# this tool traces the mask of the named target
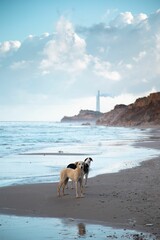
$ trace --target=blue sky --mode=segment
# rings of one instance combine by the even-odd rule
[[[101,97],[101,109],[103,112],[111,110],[118,103],[124,103],[128,104],[132,102],[137,98],[148,94],[154,91],[160,91],[159,77],[160,77],[159,65],[160,57],[160,32],[159,28],[160,20],[160,4],[159,0],[86,0],[79,1],[71,0],[30,0],[26,1],[20,0],[0,0],[0,112],[0,120],[59,120],[65,115],[73,115],[78,113],[80,109],[91,109],[95,110],[95,97],[98,90],[112,97]]]
[[[22,40],[26,38],[26,36],[31,34],[35,35],[39,35],[45,32],[53,32],[55,25],[61,15],[65,16],[71,20],[75,25],[91,26],[92,25],[103,21],[107,21],[117,15],[118,12],[123,12],[130,11],[134,14],[137,14],[141,12],[148,14],[156,11],[160,6],[159,0],[81,0],[83,1],[77,0],[78,1],[72,0],[30,0],[26,1],[22,0],[0,0],[0,14],[1,18],[0,23],[0,41],[11,40],[17,39]],[[108,10],[112,10],[112,13],[107,15]]]

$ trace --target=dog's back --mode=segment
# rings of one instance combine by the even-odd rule
[[[76,167],[77,167],[75,163],[70,163],[67,167],[67,168],[76,169]]]
[[[60,174],[60,177],[61,181],[66,181],[67,179],[67,182],[69,178],[70,179],[74,181],[75,181],[75,177],[77,170],[78,169],[66,168],[62,170]]]

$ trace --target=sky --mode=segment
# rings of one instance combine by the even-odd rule
[[[102,113],[109,111],[117,104],[128,104],[132,103],[139,97],[147,96],[152,92],[160,91],[160,0],[61,0],[57,1],[51,0],[0,0],[0,121],[60,121],[63,116],[72,116],[77,114],[82,109],[96,110],[96,95],[99,89],[102,97],[100,99]]]

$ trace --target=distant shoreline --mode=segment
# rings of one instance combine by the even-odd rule
[[[73,153],[59,152],[50,152],[52,153],[48,152],[39,152],[41,153],[37,152],[35,153],[21,153],[18,155],[38,155],[36,156],[41,155],[39,156],[44,155],[42,156],[49,155],[57,155],[72,156],[83,156],[86,155],[84,156],[88,155],[88,156],[92,154],[84,153]],[[95,153],[94,154],[95,156]]]

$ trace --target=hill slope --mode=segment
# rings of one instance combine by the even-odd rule
[[[160,92],[156,92],[158,93],[153,93],[151,94],[147,97],[140,98],[136,100],[133,104],[127,105],[116,105],[114,109],[109,112],[103,114],[103,116],[98,119],[97,122],[98,125],[119,126],[147,126],[160,125]]]

